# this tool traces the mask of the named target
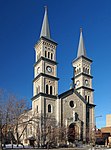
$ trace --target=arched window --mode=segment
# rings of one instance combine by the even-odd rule
[[[85,67],[83,67],[83,72],[85,72]]]
[[[88,75],[89,73],[89,68],[87,71]]]
[[[48,108],[48,112],[51,113],[51,105],[49,103]]]
[[[85,95],[85,99],[87,102],[87,95]]]
[[[87,73],[87,68],[85,68],[85,73]]]
[[[46,94],[48,94],[48,85],[46,85]]]
[[[53,59],[53,54],[51,52],[51,59]]]
[[[89,104],[90,97],[88,95],[88,102]]]
[[[37,108],[37,114],[38,112],[38,104],[37,106],[36,110]]]
[[[48,58],[50,58],[50,52],[48,52]]]
[[[50,86],[50,93],[52,96],[52,86]]]
[[[86,74],[88,71],[86,67],[86,69]]]
[[[70,101],[70,107],[74,107],[74,101]]]

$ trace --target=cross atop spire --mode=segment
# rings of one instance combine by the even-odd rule
[[[42,37],[42,36],[47,38],[50,39],[50,30],[49,26],[48,19],[47,6],[45,6],[45,12],[43,21],[42,26],[40,37]]]
[[[83,37],[82,32],[82,28],[80,28],[80,36],[78,48],[77,58],[81,56],[85,56],[86,58],[86,49],[85,49]]]

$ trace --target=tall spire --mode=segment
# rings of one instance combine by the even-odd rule
[[[47,6],[45,6],[45,12],[43,21],[42,26],[40,37],[42,37],[42,36],[47,38],[50,39],[50,30],[49,26],[48,19]]]
[[[80,28],[80,36],[78,48],[77,58],[81,56],[85,56],[86,58],[86,49],[85,49],[83,37],[82,32],[82,28]]]

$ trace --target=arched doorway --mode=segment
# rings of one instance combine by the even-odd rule
[[[75,123],[71,123],[69,126],[68,131],[68,142],[74,143],[76,139],[77,141],[79,138],[79,128]]]

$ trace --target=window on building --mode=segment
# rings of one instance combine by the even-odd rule
[[[47,51],[45,51],[45,57],[47,57]]]
[[[51,105],[49,103],[48,108],[48,112],[51,113]]]
[[[86,67],[86,73],[88,73],[88,69]]]
[[[51,58],[53,61],[53,54],[51,52]]]
[[[48,52],[48,58],[50,58],[50,52]]]
[[[89,68],[87,71],[88,75],[89,73]]]
[[[52,96],[52,86],[50,86],[50,93]]]
[[[87,95],[85,95],[85,99],[87,102]]]
[[[83,72],[85,72],[85,67],[83,67]]]
[[[88,102],[89,104],[90,97],[88,95]]]
[[[48,85],[46,85],[46,94],[48,94]]]
[[[70,107],[74,107],[74,101],[70,101]]]
[[[38,104],[37,106],[36,110],[37,108],[37,114],[38,112]]]
[[[87,68],[85,68],[85,73],[87,73]]]

